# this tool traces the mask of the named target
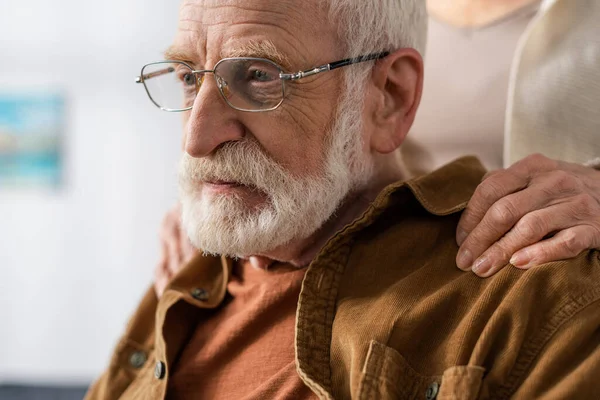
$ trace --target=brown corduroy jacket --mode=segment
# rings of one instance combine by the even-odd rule
[[[507,399],[600,399],[600,256],[598,251],[587,251],[575,259],[547,264],[524,272],[509,265],[492,278],[483,279],[456,269],[455,230],[460,214],[486,171],[475,158],[463,158],[426,176],[387,187],[363,216],[336,234],[324,247],[308,268],[298,304],[295,341],[297,371],[305,383],[322,399]],[[86,399],[164,399],[171,369],[197,321],[201,321],[206,310],[218,307],[224,298],[231,263],[217,258],[197,257],[177,275],[159,300],[150,289],[130,322],[113,355],[108,369],[90,389]]]

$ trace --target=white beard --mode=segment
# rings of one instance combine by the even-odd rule
[[[295,240],[307,238],[317,231],[334,213],[351,191],[365,185],[372,175],[373,167],[372,162],[363,152],[361,115],[362,105],[347,99],[341,103],[330,137],[323,171],[318,173],[317,177],[303,178],[294,177],[266,154],[253,138],[227,144],[210,157],[195,159],[184,153],[180,164],[179,179],[180,197],[182,205],[182,224],[194,246],[207,253],[242,258],[265,253]],[[216,181],[235,182],[258,190],[267,195],[268,201],[258,208],[248,206],[240,196],[215,194],[211,197],[203,196],[200,189],[203,181]]]

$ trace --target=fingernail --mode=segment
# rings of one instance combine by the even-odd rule
[[[249,261],[251,265],[253,268],[258,270],[261,269],[261,265],[259,261],[256,257],[249,257]]]
[[[465,249],[460,251],[457,258],[457,267],[463,270],[468,270],[470,267],[473,261],[473,259],[472,255],[470,251]]]
[[[250,263],[251,264],[253,268],[263,270],[268,270],[270,264],[266,258],[262,257],[251,256],[249,259]]]
[[[472,271],[476,274],[478,275],[482,275],[489,271],[491,267],[491,263],[489,259],[485,256],[479,259],[473,264]]]
[[[514,254],[512,258],[510,259],[510,263],[516,267],[525,267],[531,260],[531,259],[527,251],[528,250],[523,250]]]
[[[462,244],[466,239],[468,235],[467,232],[461,229],[459,229],[457,233],[457,242],[458,246],[461,246]]]

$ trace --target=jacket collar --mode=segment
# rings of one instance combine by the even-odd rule
[[[477,158],[472,156],[467,156],[450,163],[431,173],[406,182],[406,187],[407,185],[421,205],[429,212],[435,215],[447,215],[464,209],[486,172],[485,168]]]
[[[336,311],[338,291],[344,276],[355,238],[371,226],[391,213],[398,219],[398,213],[410,213],[410,207],[404,207],[407,201],[416,201],[426,210],[435,215],[448,215],[463,210],[485,173],[485,169],[476,157],[463,157],[427,175],[408,181],[395,183],[386,187],[378,196],[363,215],[334,235],[325,245],[307,269],[299,299],[296,320],[296,338],[295,343],[297,370],[304,382],[322,399],[332,399],[333,383],[329,366],[333,321]]]
[[[473,156],[467,156],[458,159],[428,174],[406,181],[402,181],[389,185],[381,192],[360,220],[364,223],[368,224],[386,210],[392,207],[398,199],[397,194],[404,192],[408,189],[419,204],[431,214],[442,216],[462,211],[466,206],[487,171],[479,160]]]

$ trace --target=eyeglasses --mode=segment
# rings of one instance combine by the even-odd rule
[[[390,52],[382,52],[363,56],[341,60],[296,73],[287,73],[277,64],[267,59],[247,57],[226,58],[219,61],[212,70],[195,70],[185,62],[172,60],[156,62],[145,65],[136,79],[136,83],[142,83],[151,101],[162,110],[170,112],[178,112],[190,110],[201,87],[205,80],[206,74],[210,73],[214,75],[217,86],[225,102],[235,110],[250,112],[263,112],[277,109],[283,102],[285,95],[285,81],[297,81],[306,77],[354,64],[383,58],[387,56]]]

